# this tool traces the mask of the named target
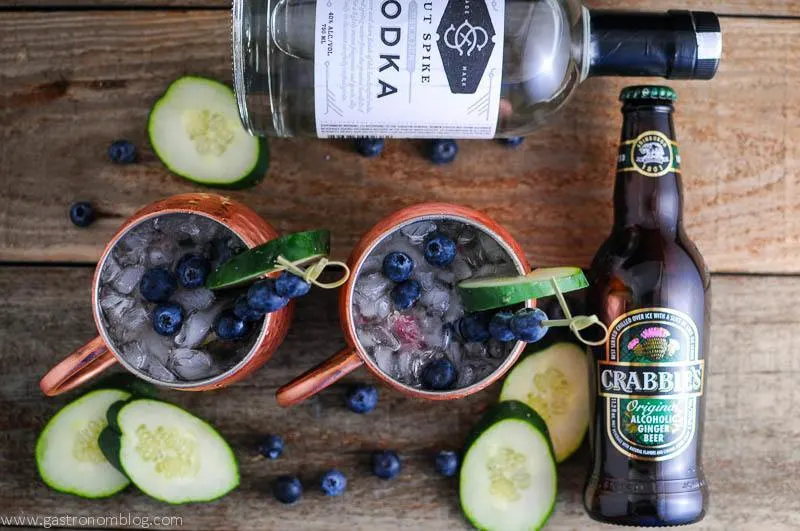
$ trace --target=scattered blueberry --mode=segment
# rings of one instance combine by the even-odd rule
[[[273,496],[280,502],[286,504],[292,504],[296,502],[302,497],[303,491],[302,485],[299,479],[293,476],[284,475],[277,478],[273,487]]]
[[[517,339],[529,343],[538,341],[544,337],[548,330],[548,327],[542,325],[542,321],[549,319],[545,312],[538,308],[525,308],[518,311],[511,320],[511,327]]]
[[[236,300],[234,305],[233,312],[235,316],[245,321],[256,321],[264,317],[264,312],[261,312],[254,309],[248,304],[246,295],[240,295]]]
[[[388,254],[384,257],[383,264],[383,271],[385,276],[394,282],[402,282],[409,279],[413,270],[415,265],[413,259],[406,253],[394,251]]]
[[[513,313],[510,311],[500,311],[491,318],[488,329],[491,336],[498,341],[507,342],[515,339],[515,335],[511,327],[511,321],[513,317]]]
[[[78,227],[86,227],[90,225],[95,221],[96,217],[94,209],[90,203],[86,202],[76,202],[70,206],[69,215],[71,222]]]
[[[108,149],[108,155],[112,162],[119,164],[128,164],[135,163],[137,159],[137,154],[136,147],[130,142],[126,140],[117,140],[110,145]]]
[[[458,331],[464,340],[469,343],[482,343],[488,341],[490,338],[489,324],[486,314],[480,313],[467,314],[458,321]]]
[[[452,162],[455,159],[458,152],[458,146],[455,140],[449,139],[440,139],[430,141],[428,148],[428,156],[432,163],[439,164],[444,164]]]
[[[241,339],[245,337],[249,331],[249,326],[247,322],[240,318],[231,310],[227,310],[220,315],[215,327],[215,333],[220,339],[233,341]]]
[[[512,148],[520,146],[524,142],[525,138],[524,136],[520,136],[516,137],[512,137],[502,138],[498,141],[503,145],[507,147]]]
[[[139,287],[142,297],[149,302],[162,302],[167,300],[173,293],[177,287],[177,282],[174,276],[165,268],[155,268],[146,271],[141,278]]]
[[[450,238],[443,234],[439,233],[435,233],[426,240],[424,244],[424,255],[427,262],[432,265],[438,267],[444,267],[452,263],[455,258],[457,250],[455,242]]]
[[[197,254],[187,254],[180,259],[176,267],[176,273],[179,284],[186,288],[196,288],[204,285],[211,268],[209,261]]]
[[[184,317],[184,309],[177,303],[168,302],[159,304],[154,310],[153,315],[153,328],[159,334],[165,336],[171,336],[178,332],[182,325]]]
[[[421,296],[421,287],[418,281],[410,279],[396,285],[392,290],[390,294],[392,300],[395,306],[398,310],[405,310],[411,308]]]
[[[375,476],[384,479],[392,479],[398,476],[401,470],[401,462],[397,452],[387,450],[373,453],[372,458],[372,471]]]
[[[456,452],[448,450],[442,450],[437,453],[435,457],[435,468],[438,473],[445,477],[452,477],[457,473],[459,465],[459,458]]]
[[[383,138],[358,138],[354,140],[355,149],[363,156],[369,158],[373,158],[381,154],[384,148],[385,142]]]
[[[422,368],[421,377],[422,386],[428,390],[441,391],[450,389],[455,383],[457,376],[457,372],[453,363],[447,358],[441,358],[429,362]]]
[[[284,447],[284,440],[280,436],[271,434],[267,436],[259,446],[259,452],[265,457],[271,460],[278,459],[282,454]]]
[[[348,408],[355,413],[364,414],[370,412],[376,407],[378,400],[378,390],[374,385],[364,384],[358,384],[352,386],[348,391],[346,397],[346,403]]]
[[[343,473],[335,469],[331,469],[322,476],[320,484],[321,488],[325,495],[330,496],[339,496],[344,493],[347,485],[347,480]]]
[[[284,270],[275,281],[275,291],[279,296],[289,298],[289,299],[301,297],[307,294],[311,288],[311,284],[300,277]]]
[[[288,305],[289,299],[278,295],[275,288],[275,281],[271,279],[264,279],[253,284],[249,289],[247,293],[248,304],[254,309],[261,312],[270,313],[278,310]]]

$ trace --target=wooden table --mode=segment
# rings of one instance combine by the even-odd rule
[[[160,197],[200,189],[169,174],[146,146],[145,122],[150,104],[172,79],[189,71],[230,79],[229,16],[226,0],[0,0],[0,375],[0,517],[178,516],[184,529],[365,530],[466,528],[457,505],[456,484],[433,474],[430,455],[439,448],[457,448],[483,409],[497,397],[496,387],[470,399],[446,405],[415,402],[383,389],[377,412],[361,417],[343,409],[343,387],[336,387],[289,411],[277,408],[272,397],[276,387],[341,347],[334,293],[316,293],[299,303],[294,328],[274,359],[251,379],[222,391],[201,394],[167,393],[168,398],[211,420],[231,442],[242,464],[242,487],[214,504],[185,507],[158,504],[132,489],[111,499],[91,502],[49,491],[37,477],[33,456],[34,442],[43,424],[70,396],[47,399],[38,390],[38,378],[58,359],[93,336],[89,291],[93,264],[113,230],[137,208]],[[800,5],[796,0],[671,0],[669,8],[712,8],[723,14],[724,60],[714,82],[673,82],[680,95],[676,118],[683,159],[687,226],[714,274],[713,327],[706,428],[705,464],[712,493],[710,514],[697,529],[800,529],[800,401],[798,341],[800,285]],[[610,228],[611,187],[620,120],[617,92],[629,80],[589,80],[557,123],[529,137],[522,148],[510,152],[492,142],[464,142],[457,163],[440,169],[423,160],[416,142],[391,142],[379,160],[363,160],[341,143],[298,140],[274,141],[271,176],[255,189],[230,194],[250,205],[284,232],[326,226],[335,233],[334,255],[344,258],[359,236],[389,211],[422,200],[450,200],[482,209],[512,230],[536,265],[586,264]],[[559,502],[548,529],[600,529],[584,513],[579,498],[588,455],[585,448],[560,468]],[[367,456],[376,448],[397,448],[406,466],[400,478],[389,483],[370,477]],[[283,507],[270,497],[271,479],[282,473],[297,473],[307,485],[307,497],[297,506]],[[347,472],[351,483],[343,499],[325,499],[314,486],[319,472],[334,466]],[[111,140],[127,137],[142,149],[141,164],[113,166],[104,154]],[[89,229],[74,228],[66,217],[69,203],[86,199],[98,206],[103,217]],[[270,432],[282,433],[289,443],[284,458],[270,463],[255,456],[259,437]],[[666,8],[657,0],[595,0],[591,7]],[[101,527],[102,521],[64,520],[61,525]],[[354,382],[369,379],[363,370],[347,379]]]

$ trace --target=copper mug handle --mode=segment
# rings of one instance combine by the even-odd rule
[[[47,396],[55,396],[75,388],[115,364],[117,360],[109,350],[102,337],[98,336],[73,352],[50,370],[40,381],[40,388]]]
[[[363,365],[363,361],[354,347],[348,347],[279,388],[276,393],[276,401],[282,407],[288,407],[296,404],[310,397],[331,385],[343,377]]]

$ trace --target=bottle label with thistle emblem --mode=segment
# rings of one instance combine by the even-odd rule
[[[681,312],[664,308],[643,308],[621,315],[611,325],[604,358],[598,362],[597,379],[598,395],[605,408],[606,428],[609,439],[620,452],[634,459],[649,461],[661,461],[671,459],[685,450],[695,437],[699,400],[703,393],[704,377],[704,361],[700,357],[698,331],[691,317]]]

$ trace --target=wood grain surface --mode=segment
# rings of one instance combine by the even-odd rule
[[[592,8],[650,10],[687,9],[713,11],[722,14],[729,14],[759,16],[800,16],[800,4],[795,0],[672,0],[665,2],[658,0],[628,0],[624,3],[617,0],[586,0],[586,4]],[[120,8],[135,7],[157,8],[164,7],[213,8],[224,9],[231,5],[231,0],[0,0],[0,8],[30,8],[53,7],[59,8],[70,7],[103,7],[112,6]]]
[[[272,394],[280,384],[329,355],[342,344],[335,308],[336,294],[316,291],[299,302],[294,329],[274,358],[251,378],[228,389],[204,394],[163,391],[163,395],[210,420],[231,442],[242,468],[242,486],[227,498],[211,504],[175,508],[150,500],[131,489],[109,500],[89,501],[52,493],[37,478],[32,449],[38,432],[54,411],[74,395],[45,400],[37,388],[38,378],[62,355],[93,335],[89,306],[90,270],[86,268],[6,268],[0,270],[0,291],[6,298],[0,309],[3,384],[0,393],[0,515],[110,515],[117,514],[182,516],[183,528],[195,531],[224,529],[319,530],[467,529],[459,513],[455,482],[437,477],[432,469],[431,456],[439,448],[458,448],[483,409],[497,398],[498,386],[465,400],[442,404],[411,400],[383,387],[377,411],[361,417],[343,408],[344,385],[338,385],[290,410],[277,408]],[[715,276],[712,347],[709,363],[705,464],[712,493],[710,515],[696,530],[780,530],[800,527],[800,452],[797,445],[800,425],[790,409],[800,401],[800,363],[792,348],[800,317],[792,309],[800,295],[800,278]],[[585,448],[559,468],[559,500],[548,530],[605,529],[586,518],[579,499],[589,452]],[[405,469],[396,481],[386,482],[369,476],[369,452],[387,447],[400,451]],[[308,489],[304,501],[288,508],[271,499],[270,482],[282,473],[298,474]],[[347,472],[349,489],[342,499],[325,499],[315,486],[320,473],[333,466]],[[287,438],[286,455],[274,463],[255,456],[259,438],[275,431]],[[348,382],[369,380],[365,369],[348,376]]]
[[[0,18],[0,64],[4,64],[0,86],[0,261],[94,261],[114,228],[137,207],[166,195],[200,189],[168,173],[147,147],[145,124],[150,105],[173,78],[190,71],[229,79],[228,15],[220,11],[7,13]],[[464,142],[456,164],[435,168],[420,155],[420,142],[393,141],[378,160],[362,160],[344,143],[304,140],[280,140],[272,142],[273,164],[269,177],[254,190],[234,193],[285,232],[324,226],[334,231],[334,254],[345,256],[362,233],[394,209],[424,200],[455,201],[487,212],[514,233],[536,265],[575,263],[585,266],[608,231],[613,164],[621,120],[616,94],[630,79],[594,79],[586,83],[557,122],[528,137],[522,149],[510,151],[491,141]],[[683,156],[687,226],[714,272],[800,273],[800,120],[800,63],[789,59],[800,56],[800,23],[791,20],[725,19],[725,53],[720,72],[714,82],[674,82],[680,96],[675,119]],[[95,202],[104,217],[89,230],[75,230],[65,215],[70,202],[80,199]],[[142,151],[141,164],[120,167],[110,163],[105,154],[108,144],[119,137],[133,140]]]

